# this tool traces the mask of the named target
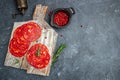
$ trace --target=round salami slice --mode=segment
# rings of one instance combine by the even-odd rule
[[[28,52],[26,58],[27,56],[27,62],[28,60],[29,64],[38,69],[40,69],[44,68],[49,64],[50,58],[49,51],[47,47],[43,44],[39,43],[40,44],[36,44],[32,46]]]
[[[14,35],[15,38],[18,38],[19,41],[30,41],[31,42],[37,40],[41,35],[41,31],[42,29],[41,28],[37,23],[33,22],[29,22],[27,23],[22,25],[15,30]]]
[[[26,42],[18,43],[16,38],[12,38],[9,45],[9,50],[12,55],[16,57],[21,57],[25,55],[25,54],[28,50],[28,48],[30,44],[30,42]]]
[[[28,42],[23,36],[23,30],[21,30],[25,27],[23,26],[21,26],[16,29],[15,30],[13,36],[13,38],[16,38],[17,42],[20,43],[24,42]]]
[[[37,23],[33,22],[30,22],[23,25],[24,26],[23,31],[24,31],[23,34],[25,35],[23,35],[25,39],[32,42],[33,41],[37,40],[41,35],[41,29],[39,25]]]

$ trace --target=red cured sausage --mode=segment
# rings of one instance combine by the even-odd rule
[[[42,29],[41,28],[37,23],[33,22],[29,22],[27,23],[22,25],[15,30],[13,35],[15,39],[16,37],[20,42],[20,40],[23,41],[30,41],[31,42],[37,40],[41,35],[41,31]]]
[[[25,54],[28,50],[28,48],[30,44],[30,42],[26,42],[18,43],[16,38],[12,38],[9,45],[9,50],[12,55],[16,57],[21,57],[25,55]]]
[[[40,69],[44,68],[49,64],[50,58],[49,51],[47,47],[43,44],[39,43],[40,44],[36,44],[32,46],[28,52],[26,57],[28,62],[30,63],[28,64],[30,64],[34,67],[38,69]],[[36,56],[36,53],[39,48],[40,50],[39,56]]]
[[[24,26],[21,26],[17,28],[14,32],[13,37],[16,38],[17,42],[19,43],[23,42],[27,42],[27,41],[23,36],[23,31],[22,30]]]
[[[30,42],[37,40],[41,35],[41,31],[42,29],[41,28],[37,23],[33,22],[29,22],[20,26],[14,31],[13,36],[13,40],[12,38],[9,45],[9,49],[10,53],[16,57],[20,57],[24,56],[24,55],[28,50],[28,48],[30,44]]]
[[[42,29],[41,28],[37,23],[33,22],[29,22],[29,23],[22,25],[24,26],[23,31],[23,35],[26,40],[30,41],[34,41],[38,39],[41,35],[41,31]]]

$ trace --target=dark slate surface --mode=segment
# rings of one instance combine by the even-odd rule
[[[29,7],[26,12],[26,13],[23,17],[18,15],[16,19],[11,19],[11,13],[15,11],[16,7],[14,3],[15,0],[0,0],[0,52],[0,80],[120,80],[120,0],[28,0],[28,3]],[[48,13],[51,9],[53,9],[61,7],[72,7],[75,9],[76,13],[72,18],[71,22],[66,28],[62,29],[56,29],[56,30],[59,34],[57,45],[57,47],[62,43],[66,43],[67,47],[61,55],[58,60],[58,61],[54,67],[52,67],[51,72],[49,77],[45,77],[41,76],[33,75],[26,74],[26,71],[8,67],[6,67],[3,65],[5,58],[7,50],[9,40],[13,25],[13,22],[20,21],[26,21],[32,19],[32,14],[36,4],[40,4],[39,3],[50,6],[49,7]],[[49,18],[47,14],[46,19],[49,22]],[[60,35],[64,35],[61,38]]]

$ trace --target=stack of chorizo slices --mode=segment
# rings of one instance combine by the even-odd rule
[[[11,54],[15,56],[16,57],[20,57],[24,56],[26,52],[27,52],[31,42],[36,41],[41,35],[41,30],[42,30],[40,26],[39,28],[39,25],[37,23],[33,22],[29,22],[27,23],[26,23],[20,26],[14,31],[13,36],[13,37],[10,41],[9,49]]]
[[[34,22],[29,22],[27,23],[26,23],[20,26],[15,30],[13,34],[13,38],[10,40],[9,49],[11,54],[16,57],[23,57],[27,52],[27,59],[28,63],[29,63],[36,68],[40,69],[45,68],[48,64],[50,60],[50,57],[48,49],[45,45],[40,43],[38,44],[33,45],[28,51],[28,49],[30,45],[30,43],[36,41],[39,37],[40,39],[41,33],[42,28],[36,23]],[[39,54],[41,55],[36,56],[38,48],[39,49],[40,49],[38,53]]]

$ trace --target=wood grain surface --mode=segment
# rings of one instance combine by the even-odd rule
[[[33,20],[32,20],[25,22],[15,22],[13,28],[10,40],[11,40],[12,37],[13,39],[13,32],[14,32],[16,28],[25,23],[33,21],[31,22],[35,22],[39,24],[39,25],[42,29],[42,34],[40,38],[36,41],[32,42],[30,46],[29,45],[29,49],[32,45],[39,43],[45,44],[49,50],[50,56],[51,56],[50,61],[47,67],[42,69],[37,69],[32,66],[28,63],[26,59],[26,55],[22,56],[24,57],[19,58],[15,57],[12,55],[11,54],[9,51],[9,47],[8,50],[5,61],[4,65],[6,66],[15,67],[13,68],[18,68],[22,69],[27,70],[27,73],[30,74],[34,74],[46,76],[49,76],[51,64],[53,53],[55,49],[57,38],[58,35],[54,29],[52,28],[51,27],[44,19],[46,14],[46,12],[48,8],[47,6],[43,6],[40,4],[38,4],[38,6],[37,4],[33,14]],[[19,61],[19,63],[17,64],[15,64],[15,60],[18,59]],[[48,38],[45,38],[46,37]]]

